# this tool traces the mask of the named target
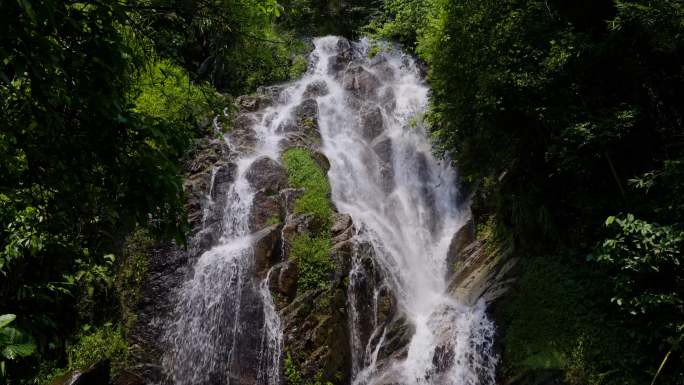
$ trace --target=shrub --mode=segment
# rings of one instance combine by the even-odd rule
[[[329,199],[331,191],[330,186],[324,173],[316,164],[308,149],[304,148],[294,148],[287,151],[283,156],[283,161],[287,169],[288,180],[291,186],[295,188],[306,188],[306,193],[295,201],[295,212],[310,212],[314,213],[316,220],[316,224],[318,228],[329,228],[331,223],[332,211]]]
[[[295,235],[291,245],[290,254],[291,259],[298,260],[298,268],[299,272],[298,285],[298,289],[301,293],[311,290],[323,287],[330,282],[331,270],[335,270],[335,264],[329,260],[328,256],[331,240],[329,235],[322,234],[314,237],[307,233]]]
[[[102,327],[89,332],[90,328],[86,325],[81,333],[77,336],[78,340],[74,345],[67,347],[68,359],[68,368],[71,370],[82,368],[94,360],[102,358],[110,358],[112,371],[127,366],[129,359],[129,348],[126,339],[126,333],[124,328],[120,325],[112,328],[111,324],[106,324]]]

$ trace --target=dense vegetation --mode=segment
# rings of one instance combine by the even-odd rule
[[[385,23],[375,23],[376,34],[404,42],[430,64],[432,140],[437,153],[450,158],[470,185],[479,192],[473,206],[479,222],[491,221],[498,235],[516,240],[527,269],[519,293],[507,307],[511,323],[504,361],[511,376],[527,367],[564,367],[568,377],[581,382],[635,384],[651,382],[663,364],[656,383],[679,383],[684,373],[684,357],[680,346],[684,327],[684,269],[681,264],[681,243],[684,226],[682,199],[684,146],[682,125],[684,80],[681,58],[684,46],[684,2],[663,0],[619,1],[509,0],[389,0]]]
[[[298,290],[303,293],[309,290],[322,287],[330,281],[330,273],[335,267],[328,257],[331,246],[331,238],[330,227],[332,223],[332,209],[330,201],[331,188],[325,174],[317,164],[308,148],[293,148],[283,153],[283,161],[286,166],[289,184],[295,188],[305,188],[305,193],[295,200],[295,212],[308,213],[313,213],[314,217],[311,223],[312,233],[295,234],[290,250],[290,258],[298,261]]]
[[[4,26],[0,44],[0,234],[0,314],[12,320],[0,328],[2,383],[43,383],[53,376],[79,367],[95,356],[111,356],[116,367],[127,364],[126,327],[134,318],[133,308],[147,278],[147,258],[155,241],[167,239],[184,246],[189,230],[180,170],[181,161],[195,139],[205,135],[205,122],[230,104],[230,96],[218,94],[215,89],[234,95],[253,91],[258,86],[297,77],[304,71],[303,44],[296,41],[294,33],[278,26],[278,19],[286,10],[274,1],[158,1],[124,2],[100,0],[81,2],[38,0],[0,3],[0,25]]]

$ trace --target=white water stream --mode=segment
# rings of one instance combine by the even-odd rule
[[[343,70],[337,74],[329,70],[329,61],[344,48],[338,37],[317,38],[308,73],[300,80],[285,87],[285,103],[267,108],[254,128],[260,140],[255,152],[240,160],[236,181],[229,191],[221,238],[218,244],[199,258],[194,267],[194,275],[182,286],[176,318],[166,332],[170,349],[163,361],[173,384],[227,384],[246,370],[244,358],[257,358],[258,382],[271,385],[280,383],[282,336],[280,322],[266,282],[257,282],[246,273],[254,269],[248,215],[254,192],[244,178],[245,171],[256,158],[265,155],[279,160],[279,144],[284,134],[276,132],[304,99],[306,85],[324,83],[329,93],[316,97],[321,138],[321,150],[329,159],[331,168],[328,174],[333,193],[332,199],[340,212],[351,214],[357,231],[357,238],[369,242],[384,281],[376,287],[389,288],[416,331],[404,356],[378,367],[378,351],[384,339],[386,325],[374,325],[373,338],[364,344],[359,335],[358,305],[353,290],[348,291],[352,345],[352,383],[357,384],[391,383],[414,384],[494,384],[494,369],[497,359],[491,352],[495,329],[486,316],[483,300],[474,309],[458,304],[446,294],[445,274],[447,250],[452,237],[466,219],[457,202],[456,174],[446,161],[441,164],[432,156],[424,127],[420,123],[420,114],[428,108],[427,89],[412,58],[397,51],[382,52],[373,60],[366,58],[369,45],[365,42],[351,44],[355,60],[350,66],[362,65],[382,80],[375,97],[359,99],[343,86]],[[362,133],[363,118],[358,111],[378,106],[382,114],[382,135],[371,138]],[[353,289],[361,268],[361,256],[354,253],[349,285]],[[243,337],[254,333],[254,317],[258,312],[261,329],[251,338]],[[439,358],[443,369],[437,368],[435,356]]]

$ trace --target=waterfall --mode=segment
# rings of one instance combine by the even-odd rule
[[[177,309],[165,332],[168,348],[163,362],[170,384],[233,384],[238,379],[251,378],[239,383],[282,384],[283,332],[278,311],[269,290],[270,271],[257,273],[254,260],[256,235],[250,233],[250,213],[256,192],[248,180],[249,168],[265,156],[278,161],[296,110],[308,99],[315,100],[320,138],[316,146],[330,161],[329,179],[332,189],[332,200],[339,212],[352,215],[355,230],[347,296],[349,333],[351,344],[351,382],[355,384],[395,383],[410,384],[493,384],[497,357],[491,352],[495,328],[486,315],[484,300],[472,308],[459,304],[446,294],[447,250],[454,234],[468,220],[459,203],[456,174],[448,161],[441,163],[432,156],[421,114],[428,108],[428,89],[413,58],[396,50],[382,50],[370,59],[368,40],[355,43],[331,36],[315,39],[307,73],[301,80],[280,87],[277,101],[249,117],[254,136],[249,146],[230,142],[230,148],[240,152],[235,181],[223,198],[226,205],[219,205],[210,197],[205,211],[225,207],[217,242],[195,260],[193,272],[179,289]],[[387,348],[388,322],[378,317],[381,298],[392,298],[397,319],[399,312],[412,336],[402,354],[379,356]],[[376,280],[368,297],[360,298],[358,292],[368,279]],[[369,257],[376,272],[371,279],[366,271]],[[280,249],[277,258],[281,262],[285,255]],[[212,171],[212,191],[215,175]]]

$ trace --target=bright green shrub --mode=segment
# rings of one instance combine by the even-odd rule
[[[121,326],[104,326],[93,331],[85,330],[78,335],[78,341],[73,345],[67,347],[68,361],[68,367],[70,370],[82,368],[94,360],[102,358],[110,358],[112,371],[127,366],[129,359],[129,348],[126,339],[126,334],[125,329]],[[87,325],[84,329],[88,329]]]
[[[315,234],[299,234],[294,237],[290,251],[291,258],[299,261],[299,290],[303,292],[325,286],[330,280],[330,271],[336,267],[328,258],[331,244],[330,227],[332,219],[332,210],[329,198],[331,191],[330,186],[324,173],[317,165],[308,149],[304,148],[294,148],[285,152],[282,158],[287,170],[288,180],[293,188],[305,188],[306,192],[295,201],[295,212],[314,213],[313,229]]]
[[[202,88],[190,83],[188,73],[168,60],[161,60],[147,66],[145,70],[141,72],[138,81],[140,85],[135,90],[137,94],[134,100],[136,110],[167,121],[182,121],[200,113],[199,108],[205,101]]]
[[[334,270],[335,264],[329,260],[328,256],[331,240],[329,235],[324,235],[312,236],[307,233],[302,234],[296,234],[292,242],[290,250],[290,258],[298,261],[298,269],[299,273],[298,284],[298,289],[301,293],[311,290],[323,287],[330,282],[331,270]]]
[[[288,180],[291,186],[295,188],[306,188],[306,193],[295,201],[295,212],[311,212],[315,214],[318,228],[329,228],[331,222],[332,210],[329,199],[331,191],[330,186],[324,173],[316,164],[308,149],[304,148],[294,148],[287,151],[283,156],[283,161],[287,169]]]

